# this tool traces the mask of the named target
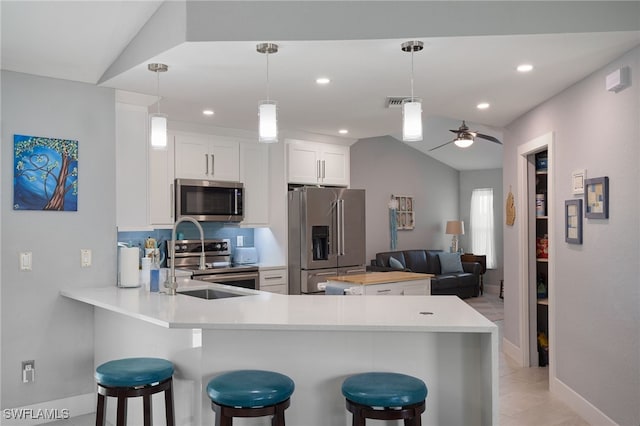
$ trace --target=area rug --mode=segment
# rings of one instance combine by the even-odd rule
[[[503,299],[500,299],[497,294],[485,293],[479,297],[462,299],[481,314],[491,321],[499,321],[504,319],[504,306]]]

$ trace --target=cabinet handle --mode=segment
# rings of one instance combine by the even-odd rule
[[[377,293],[387,293],[391,291],[391,289],[385,289],[381,290],[377,290]]]
[[[214,162],[215,155],[213,154],[211,154],[211,176],[214,176],[215,174],[215,168],[214,170],[215,160]]]
[[[320,179],[321,176],[320,171],[320,160],[316,160],[317,165],[316,176],[317,179]]]
[[[325,160],[322,160],[322,178],[324,179],[326,177],[325,174]]]
[[[267,276],[263,278],[266,280],[272,280],[279,279],[283,279],[283,276]]]
[[[205,154],[205,160],[206,170],[205,174],[208,175],[209,173],[209,161],[208,154]]]

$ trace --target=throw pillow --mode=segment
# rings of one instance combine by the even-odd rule
[[[389,257],[389,265],[392,269],[397,270],[403,270],[405,269],[402,263],[398,260],[392,257]]]
[[[450,273],[464,272],[461,261],[460,254],[458,253],[447,253],[443,252],[437,254],[440,261],[441,269],[441,274]]]

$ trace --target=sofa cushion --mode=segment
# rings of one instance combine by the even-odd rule
[[[427,266],[427,273],[438,275],[442,274],[441,273],[440,262],[437,254],[443,252],[440,250],[426,250]]]
[[[440,262],[441,272],[443,274],[462,272],[464,272],[461,261],[459,253],[447,253],[443,252],[437,254]]]
[[[405,259],[402,251],[394,251],[392,252],[382,252],[376,254],[376,260],[377,266],[384,267],[390,267],[389,258],[392,257],[397,260],[406,267]]]
[[[389,265],[392,269],[397,270],[404,270],[405,268],[403,264],[399,261],[393,257],[389,257],[388,262],[389,260]]]
[[[416,273],[428,273],[428,267],[425,250],[405,250],[403,252],[407,268]]]

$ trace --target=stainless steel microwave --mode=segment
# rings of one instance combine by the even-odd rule
[[[175,179],[175,204],[176,220],[186,216],[191,217],[198,221],[239,222],[244,218],[243,200],[244,190],[242,183],[191,179]]]

